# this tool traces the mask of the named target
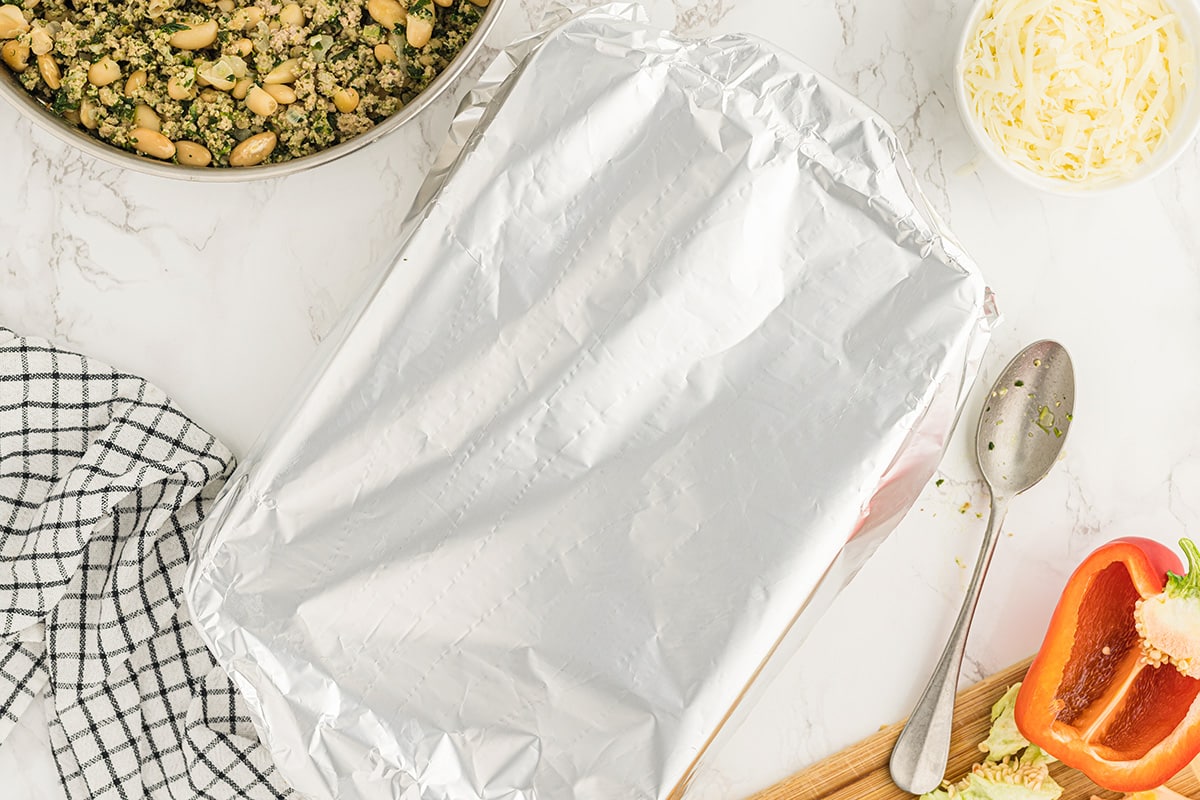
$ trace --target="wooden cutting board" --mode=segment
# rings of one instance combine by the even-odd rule
[[[891,750],[903,726],[902,722],[883,729],[877,733],[753,796],[750,800],[910,800],[913,796],[896,787],[890,780],[887,765]],[[990,726],[990,708],[1010,685],[1022,679],[1030,663],[1030,659],[1006,669],[959,693],[956,703],[948,775],[956,780],[983,757],[977,745],[986,739]],[[1050,769],[1051,776],[1065,789],[1060,800],[1089,800],[1093,795],[1109,800],[1120,798],[1122,794],[1100,789],[1081,773],[1056,762]],[[1200,800],[1200,784],[1191,769],[1185,769],[1166,785],[1188,797]]]

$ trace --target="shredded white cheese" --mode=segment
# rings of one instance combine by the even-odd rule
[[[1192,56],[1179,19],[1161,0],[996,0],[969,40],[964,55],[964,79],[972,113],[1002,152],[1015,163],[1041,176],[1079,184],[1094,184],[1130,175],[1167,138],[1172,120],[1181,110],[1192,80]]]

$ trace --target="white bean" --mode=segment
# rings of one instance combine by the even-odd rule
[[[274,97],[259,86],[255,85],[249,89],[245,102],[247,109],[254,113],[264,117],[271,116],[278,108],[278,102]]]
[[[192,70],[190,75],[186,75],[182,79],[179,75],[174,75],[168,80],[167,87],[167,92],[170,97],[175,100],[189,100],[195,98],[197,90],[196,85],[195,74]]]
[[[432,37],[433,25],[432,21],[423,16],[419,16],[409,13],[407,17],[405,32],[407,42],[410,46],[418,48],[427,45]]]
[[[265,15],[264,10],[256,6],[252,6],[248,8],[237,9],[233,14],[230,20],[229,25],[232,30],[248,30],[256,27],[264,19]]]
[[[389,31],[394,29],[405,16],[404,7],[396,0],[367,0],[367,11],[371,18]]]
[[[290,86],[283,84],[268,84],[263,87],[265,91],[281,105],[287,105],[295,102],[297,98],[295,91]]]
[[[340,112],[347,113],[353,112],[358,106],[360,100],[358,92],[355,89],[347,87],[338,90],[334,93],[333,98],[334,105]]]
[[[119,79],[121,74],[119,65],[110,56],[104,56],[89,67],[88,72],[88,81],[98,87],[106,86]]]
[[[99,126],[98,107],[94,102],[88,98],[84,98],[80,104],[79,113],[81,124],[86,128],[90,130],[94,130]]]
[[[299,58],[291,58],[284,61],[269,71],[263,79],[263,84],[288,84],[293,83],[297,80],[299,72],[301,66]]]
[[[6,41],[0,48],[0,59],[14,71],[20,73],[29,67],[30,47],[16,39]]]
[[[151,129],[141,128],[135,128],[130,134],[130,141],[138,152],[159,159],[170,159],[176,154],[176,147],[174,143],[160,132]]]
[[[211,164],[212,158],[211,152],[205,146],[189,141],[180,141],[175,143],[177,163],[194,167],[206,167]]]
[[[137,128],[147,129],[161,132],[161,120],[157,113],[149,106],[145,104],[138,104],[134,111],[134,123]]]
[[[10,4],[0,5],[0,39],[12,39],[29,30],[30,26],[19,7]]]
[[[37,56],[37,62],[40,74],[47,86],[52,90],[58,90],[61,86],[61,70],[52,56],[48,54]]]
[[[302,27],[305,22],[305,15],[301,7],[294,2],[284,6],[280,12],[279,17],[281,23],[293,27]]]
[[[124,94],[127,98],[131,96],[137,91],[145,87],[147,83],[148,77],[146,71],[139,69],[132,73],[125,83],[124,90]]]
[[[374,54],[376,58],[381,64],[394,63],[398,62],[398,57],[394,48],[388,44],[379,44],[374,47]]]
[[[189,27],[171,34],[169,41],[172,46],[184,50],[196,50],[211,46],[216,39],[218,32],[218,23],[214,20],[210,20],[201,24]]]
[[[257,165],[266,159],[275,149],[277,142],[277,135],[270,130],[250,137],[236,146],[231,153],[229,159],[230,166],[241,167]]]

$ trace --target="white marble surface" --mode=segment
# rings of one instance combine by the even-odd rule
[[[1200,524],[1200,416],[1194,412],[1200,379],[1200,162],[1194,146],[1171,171],[1151,183],[1093,200],[1040,196],[985,164],[975,171],[961,169],[976,157],[956,113],[950,83],[953,45],[970,4],[958,0],[652,0],[654,20],[691,35],[747,30],[782,44],[871,104],[895,125],[931,199],[984,269],[1005,315],[987,362],[983,383],[1025,342],[1045,336],[1066,342],[1077,362],[1079,402],[1066,458],[1044,483],[1014,503],[975,622],[963,680],[978,679],[1035,650],[1065,576],[1088,551],[1112,536],[1140,533],[1170,542]],[[79,155],[0,106],[0,324],[86,351],[159,383],[201,422],[242,453],[288,398],[293,378],[386,250],[453,108],[447,100],[415,126],[334,164],[279,181],[237,186],[187,185],[129,174]],[[915,700],[952,623],[982,531],[982,489],[969,458],[965,424],[942,465],[943,486],[930,485],[907,519],[846,590],[769,689],[744,726],[697,780],[694,795],[705,800],[742,797],[904,716]],[[31,716],[0,750],[0,795],[17,800],[61,798],[39,718]],[[529,28],[545,0],[513,0],[492,39],[500,44]],[[974,420],[978,391],[963,418]]]

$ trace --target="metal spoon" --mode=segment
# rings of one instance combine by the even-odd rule
[[[1074,373],[1070,357],[1059,343],[1041,340],[1023,349],[998,377],[984,403],[976,434],[976,459],[990,493],[990,515],[980,554],[958,618],[931,678],[894,746],[889,765],[891,777],[898,788],[920,795],[940,786],[947,766],[957,682],[969,630],[982,585],[1010,500],[1038,483],[1056,462],[1072,420],[1074,401]]]

